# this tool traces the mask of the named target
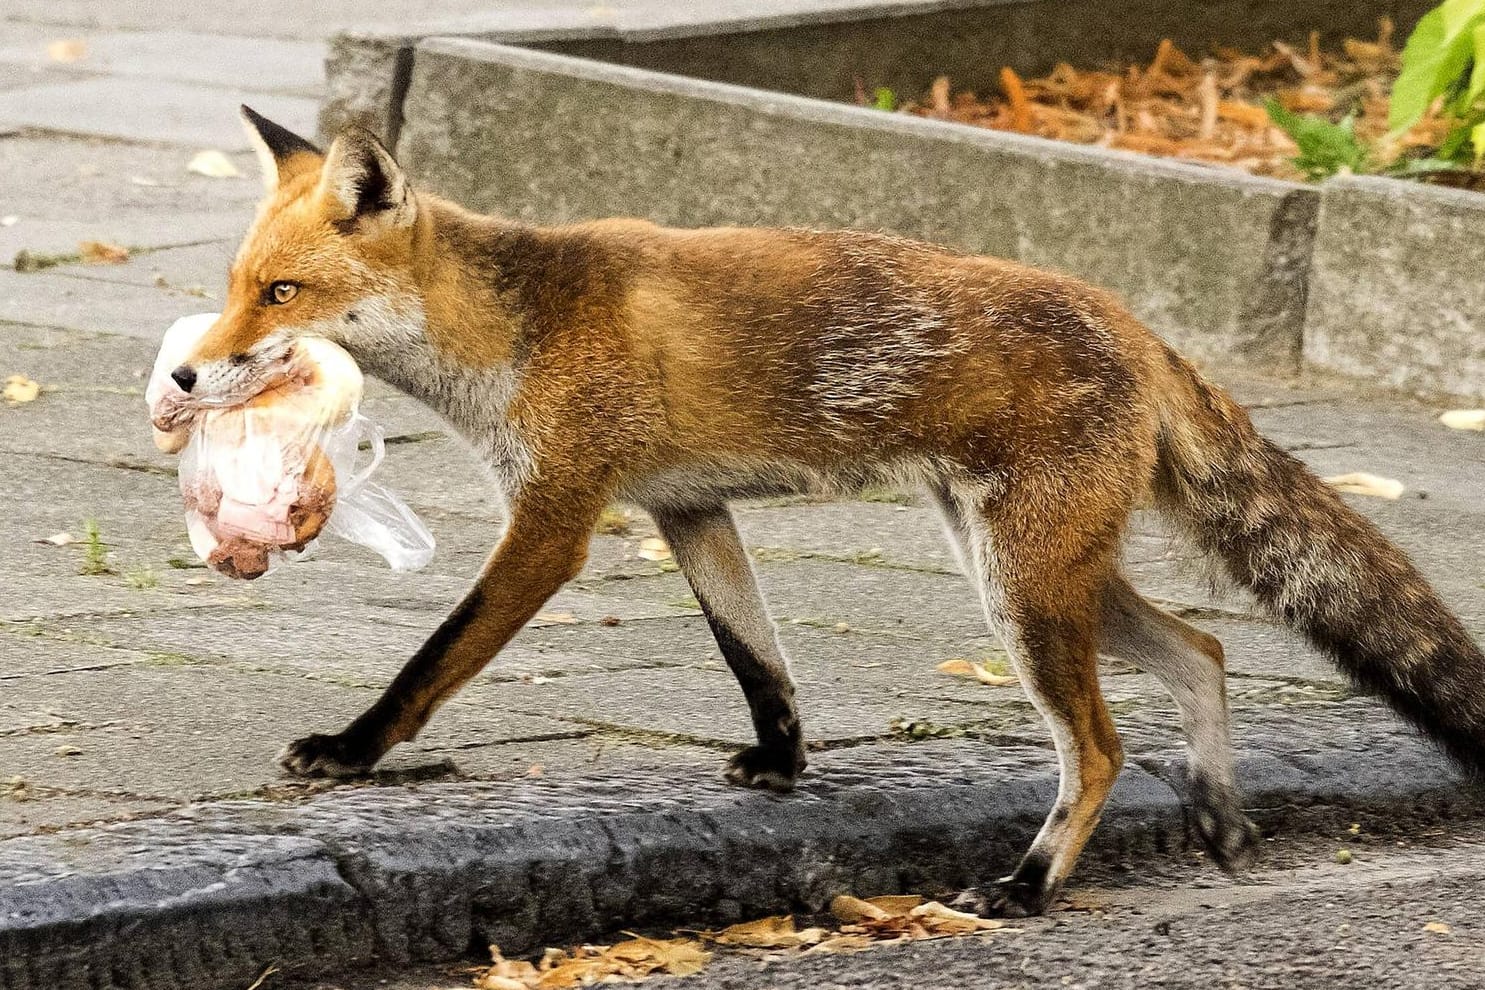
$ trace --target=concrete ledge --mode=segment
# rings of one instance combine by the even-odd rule
[[[1071,272],[1122,294],[1142,320],[1196,358],[1292,370],[1298,365],[1306,267],[1317,192],[1307,187],[1228,172],[522,49],[459,39],[434,39],[418,46],[397,151],[419,182],[472,207],[547,223],[622,214],[678,225],[773,224],[882,229]]]
[[[1372,177],[1335,178],[1324,185],[1312,270],[1304,352],[1308,364],[1396,387],[1425,392],[1446,392],[1485,400],[1485,195]]]
[[[170,817],[0,842],[0,988],[7,990],[241,989],[272,963],[303,977],[361,963],[454,959],[493,942],[512,953],[600,936],[622,927],[728,922],[780,911],[820,910],[835,893],[955,888],[1004,875],[1034,836],[1056,793],[1055,756],[1047,749],[944,740],[868,745],[817,754],[799,792],[785,798],[721,785],[714,766],[679,765],[665,778],[637,769],[592,778],[338,789],[295,806],[248,800],[207,805]],[[1239,710],[1239,773],[1259,819],[1274,827],[1306,814],[1305,807],[1398,811],[1425,820],[1465,812],[1479,802],[1441,758],[1370,702],[1272,712]],[[1084,861],[1137,862],[1187,846],[1187,827],[1176,791],[1184,769],[1179,752],[1153,752],[1127,765]]]

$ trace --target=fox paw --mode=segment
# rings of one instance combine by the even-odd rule
[[[315,734],[290,742],[279,755],[279,763],[288,772],[297,776],[344,778],[362,776],[368,773],[378,758],[346,740],[345,735],[331,735]]]
[[[804,770],[806,763],[803,754],[786,749],[752,746],[743,750],[730,759],[724,771],[724,776],[729,782],[739,786],[783,792],[791,791],[799,774]]]
[[[976,887],[966,890],[951,901],[949,907],[986,918],[1024,918],[1043,914],[1050,905],[1054,892],[1046,890],[1041,884],[1017,880],[1013,877],[1006,877],[986,887]]]
[[[1257,826],[1241,812],[1199,808],[1194,811],[1196,830],[1210,854],[1221,869],[1230,874],[1239,875],[1248,871],[1258,857],[1262,835]]]

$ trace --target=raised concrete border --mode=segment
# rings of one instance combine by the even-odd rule
[[[1305,332],[1304,358],[1311,365],[1409,390],[1443,392],[1485,400],[1485,206],[1485,196],[1471,192],[1368,177],[1342,177],[1325,183],[1311,269],[1311,286]]]
[[[492,943],[511,953],[595,937],[625,926],[718,923],[783,911],[821,909],[835,893],[957,888],[1003,875],[1035,833],[1058,788],[1047,750],[948,740],[858,747],[820,754],[799,793],[784,797],[727,788],[710,775],[607,774],[600,779],[341,789],[293,806],[253,800],[214,804],[166,818],[6,840],[0,850],[0,990],[206,990],[247,986],[271,964],[305,977],[374,960],[381,964],[453,959]],[[1468,813],[1480,799],[1423,744],[1395,728],[1380,727],[1376,710],[1363,705],[1344,725],[1327,724],[1318,745],[1289,744],[1297,753],[1244,750],[1239,775],[1250,784],[1249,804],[1270,824],[1339,809],[1343,817],[1389,809],[1424,819]],[[1086,859],[1129,864],[1186,846],[1187,829],[1175,787],[1184,771],[1179,753],[1126,766]]]
[[[1362,34],[1384,13],[1405,29],[1431,4],[1428,0],[1185,3],[1149,0],[1113,12],[1102,0],[766,0],[730,0],[698,7],[656,1],[579,10],[513,6],[494,13],[342,36],[333,45],[322,135],[356,120],[398,143],[422,179],[473,205],[543,222],[625,213],[685,225],[733,222],[857,226],[893,231],[1072,272],[1121,293],[1148,324],[1196,359],[1291,372],[1308,365],[1430,395],[1485,396],[1481,295],[1471,290],[1482,251],[1468,232],[1479,219],[1479,197],[1395,180],[1343,178],[1315,188],[917,119],[898,118],[841,105],[862,65],[878,67],[867,82],[915,93],[940,71],[970,85],[1005,63],[1026,72],[1044,71],[1053,57],[1090,61],[1144,55],[1155,39],[1258,44],[1320,22],[1337,34]]]
[[[681,226],[768,224],[884,230],[1068,271],[1120,293],[1149,325],[1195,358],[1293,370],[1298,364],[1304,301],[1303,269],[1319,193],[1303,186],[1210,169],[507,46],[459,39],[434,39],[418,45],[404,107],[397,152],[420,182],[469,206],[536,221],[560,222],[627,213]]]

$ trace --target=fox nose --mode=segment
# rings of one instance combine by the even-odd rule
[[[187,365],[181,365],[171,372],[170,376],[183,391],[189,393],[192,389],[197,380],[197,375],[194,369]]]

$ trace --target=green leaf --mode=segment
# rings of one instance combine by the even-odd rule
[[[1348,116],[1339,123],[1333,123],[1317,116],[1296,114],[1271,97],[1265,104],[1270,119],[1296,142],[1299,152],[1292,161],[1311,180],[1325,179],[1342,171],[1363,172],[1368,171],[1368,153],[1354,133],[1354,116]]]
[[[1474,29],[1485,17],[1485,0],[1448,0],[1431,11],[1421,19],[1406,43],[1402,57],[1402,68],[1392,90],[1388,124],[1394,132],[1405,130],[1420,119],[1434,99],[1450,90],[1460,79],[1471,60],[1474,49]]]
[[[1469,83],[1463,101],[1466,106],[1471,105],[1485,93],[1485,21],[1473,27],[1473,66]]]
[[[879,87],[874,90],[873,97],[873,105],[875,109],[891,112],[897,107],[897,97],[893,90],[888,87]]]
[[[1471,137],[1471,141],[1475,154],[1475,160],[1477,163],[1483,158],[1485,158],[1485,122],[1481,122],[1473,126],[1470,131]]]
[[[1474,22],[1485,12],[1485,0],[1444,0],[1437,9],[1442,17],[1446,39],[1453,39],[1471,30]]]

